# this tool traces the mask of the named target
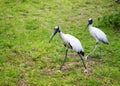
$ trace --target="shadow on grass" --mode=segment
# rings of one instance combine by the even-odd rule
[[[95,56],[89,56],[87,60],[90,61],[97,61],[102,60],[102,57],[101,59],[99,55]]]

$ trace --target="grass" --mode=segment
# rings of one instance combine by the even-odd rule
[[[94,48],[95,42],[93,38],[92,39],[87,29],[84,33],[84,28],[87,22],[87,19],[90,17],[94,19],[94,26],[98,26],[98,18],[100,18],[106,14],[113,13],[119,11],[120,5],[112,0],[96,0],[98,1],[92,0],[83,0],[85,1],[77,0],[72,1],[68,0],[35,0],[0,0],[0,86],[74,86],[119,86],[120,82],[120,65],[119,67],[120,61],[120,53],[119,55],[120,49],[119,50],[120,44],[119,45],[120,40],[120,33],[115,30],[110,28],[100,27],[100,29],[104,31],[107,35],[110,45],[107,46],[101,43],[102,51],[102,55],[103,57],[101,61],[98,56],[99,52],[98,51],[93,55],[87,63],[89,72],[88,74],[83,73],[84,68],[79,58],[74,51],[70,50],[68,56],[67,61],[63,67],[61,74],[57,71],[61,64],[65,53],[65,48],[62,43],[58,35],[53,39],[51,43],[48,43],[49,38],[53,31],[54,26],[58,25],[61,26],[63,32],[71,34],[78,38],[81,42],[85,51],[85,56]]]

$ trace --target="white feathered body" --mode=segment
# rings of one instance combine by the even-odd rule
[[[84,49],[83,49],[81,44],[79,40],[75,37],[69,34],[65,34],[61,32],[59,34],[62,40],[66,46],[67,47],[72,49],[78,53],[79,53],[83,52],[84,54]]]
[[[96,41],[97,44],[100,40],[101,41],[106,44],[108,44],[108,41],[105,33],[99,29],[95,27],[94,27],[91,25],[89,25],[89,31],[91,35]]]

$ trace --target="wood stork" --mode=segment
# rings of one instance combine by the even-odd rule
[[[66,47],[66,51],[64,59],[61,65],[59,70],[61,70],[62,66],[63,66],[65,61],[66,61],[68,50],[68,49],[72,49],[77,52],[81,59],[85,69],[84,73],[85,72],[87,72],[87,68],[82,57],[83,55],[84,57],[84,49],[83,49],[81,44],[79,40],[75,37],[69,34],[64,34],[61,30],[59,26],[55,26],[54,31],[54,32],[51,36],[49,41],[49,43],[58,31],[60,37],[63,42],[65,47]]]
[[[93,53],[93,51],[94,53],[97,47],[98,47],[100,52],[100,58],[102,58],[101,52],[101,48],[99,44],[99,41],[103,42],[105,44],[109,44],[108,40],[105,33],[99,29],[95,27],[92,26],[93,21],[91,17],[90,19],[89,17],[87,27],[89,27],[89,31],[92,37],[96,40],[96,44],[95,47],[92,52],[89,53],[85,58],[87,61],[87,57]]]

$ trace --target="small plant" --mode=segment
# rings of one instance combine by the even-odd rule
[[[23,1],[23,3],[28,1],[26,0],[21,0],[22,3]]]
[[[104,15],[99,21],[99,26],[106,27],[114,28],[115,29],[120,30],[120,12],[115,12],[117,13],[112,13],[108,15]]]
[[[36,20],[30,20],[26,22],[26,29],[30,30],[34,30],[38,28],[39,28],[39,22]]]

